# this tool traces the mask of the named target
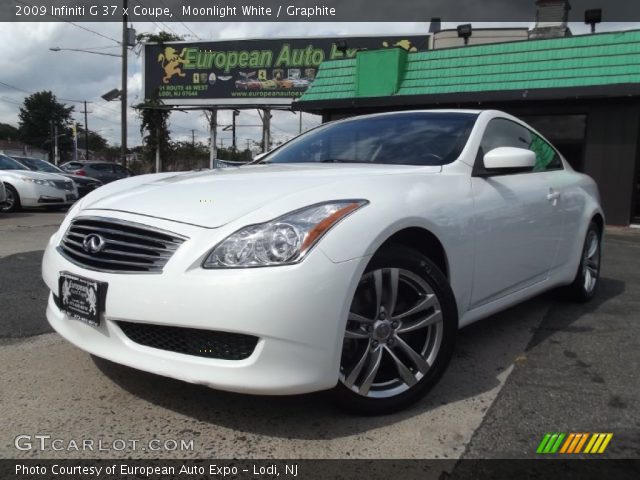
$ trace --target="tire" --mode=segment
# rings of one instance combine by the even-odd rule
[[[20,198],[19,195],[13,186],[5,183],[5,186],[7,197],[6,203],[0,207],[0,212],[7,213],[19,211],[21,208]]]
[[[595,295],[599,283],[599,279],[601,258],[601,249],[602,233],[600,227],[593,221],[591,221],[586,234],[581,255],[580,263],[574,281],[562,291],[566,299],[578,302],[587,302]]]
[[[454,297],[446,277],[431,260],[417,251],[399,246],[390,246],[379,251],[371,260],[361,278],[352,302],[346,328],[340,365],[340,379],[332,393],[339,407],[354,413],[365,415],[385,414],[400,410],[421,399],[437,382],[444,372],[453,354],[458,326],[457,308]]]

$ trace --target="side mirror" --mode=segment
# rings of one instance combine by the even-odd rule
[[[512,147],[498,147],[485,154],[483,158],[484,163],[484,167],[489,173],[498,172],[502,172],[506,173],[531,170],[535,166],[536,156],[534,152],[527,149]]]

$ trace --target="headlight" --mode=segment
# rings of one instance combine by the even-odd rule
[[[216,246],[207,256],[201,266],[206,269],[223,268],[238,268],[289,265],[301,261],[322,236],[343,218],[367,204],[368,200],[339,200],[313,205],[287,214],[265,223],[247,226],[232,234]]]
[[[37,179],[29,177],[21,177],[21,181],[22,180],[26,182],[32,183],[43,186],[48,186],[55,187],[54,183],[48,180]]]

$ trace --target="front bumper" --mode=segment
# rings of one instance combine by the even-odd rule
[[[163,274],[116,274],[86,270],[68,261],[56,250],[55,240],[48,245],[43,258],[43,277],[50,290],[57,295],[59,272],[64,271],[108,283],[104,317],[97,328],[69,318],[59,309],[51,294],[47,308],[47,318],[55,330],[74,345],[97,356],[148,372],[229,391],[257,394],[295,394],[328,389],[337,384],[341,350],[347,313],[358,281],[368,259],[364,258],[340,263],[332,262],[317,248],[300,264],[290,266],[233,270],[205,270],[194,267],[189,255],[189,245],[193,238],[183,244],[166,266]],[[149,347],[133,342],[118,325],[120,321],[237,333],[256,336],[259,340],[251,356],[241,360],[226,360],[206,358]]]
[[[45,185],[37,185],[24,182],[20,182],[15,185],[19,195],[22,207],[38,207],[50,205],[72,205],[78,198],[77,190],[64,190]]]

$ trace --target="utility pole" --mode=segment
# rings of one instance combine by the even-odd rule
[[[161,171],[161,167],[160,146],[160,126],[158,125],[156,133],[156,152],[155,163],[156,173],[160,173]]]
[[[57,125],[54,125],[54,160],[56,167],[59,163],[59,159],[58,140],[58,129]]]
[[[232,147],[235,152],[237,150],[236,135],[236,118],[239,114],[240,112],[236,110],[233,111],[232,120]]]
[[[55,135],[54,132],[54,121],[50,119],[50,133],[49,154],[49,161],[55,163],[54,142]],[[25,156],[26,154],[26,149],[25,151]]]
[[[122,163],[126,168],[127,140],[127,56],[128,52],[127,48],[128,42],[128,35],[127,24],[128,16],[126,13],[128,6],[128,0],[122,0],[123,7],[122,30],[122,55],[121,102],[121,159]]]
[[[271,116],[270,109],[266,108],[262,110],[261,116],[263,124],[262,141],[262,153],[268,152],[271,141],[270,134],[270,124]]]
[[[209,168],[213,169],[217,168],[217,144],[216,146],[217,138],[217,110],[213,108],[210,112],[210,155]]]
[[[192,134],[192,148],[195,148],[195,130],[193,129],[191,130]]]
[[[85,132],[85,160],[89,160],[89,136],[88,117],[87,106],[87,102],[85,99],[84,104],[84,112],[85,126],[84,124]]]

